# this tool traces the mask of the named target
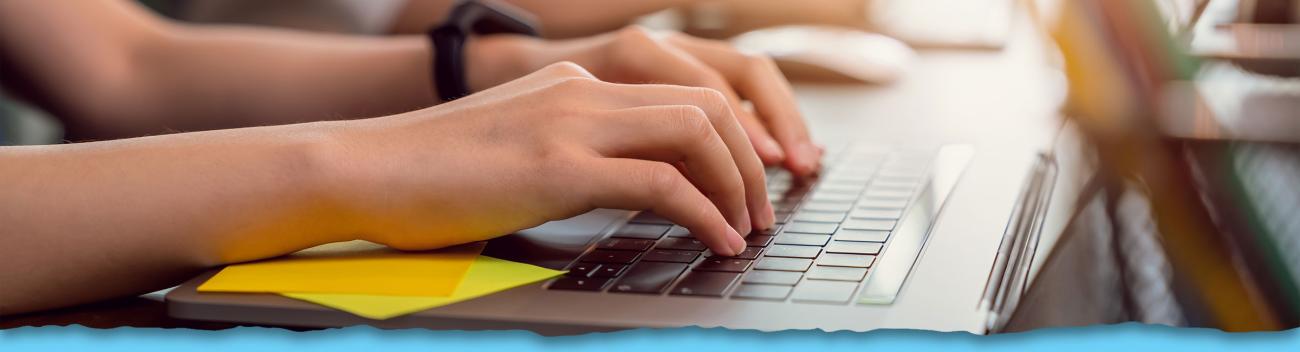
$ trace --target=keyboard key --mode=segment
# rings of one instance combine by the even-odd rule
[[[904,209],[907,204],[907,200],[887,199],[863,199],[855,205],[860,209]]]
[[[672,225],[672,221],[667,220],[667,218],[661,217],[657,214],[649,212],[641,212],[636,215],[628,222],[641,223],[654,223],[654,225]]]
[[[841,212],[826,212],[802,211],[793,216],[795,221],[815,222],[832,223],[838,223],[845,220],[847,213]]]
[[[669,225],[673,224],[671,221],[658,215],[648,211],[644,211],[635,216],[628,222],[635,223],[648,224]]]
[[[599,291],[613,279],[607,278],[595,278],[573,277],[564,277],[553,282],[549,287],[550,289],[563,290],[590,291]]]
[[[827,281],[819,280],[807,280],[795,287],[791,297],[794,302],[838,303],[842,304],[848,302],[851,297],[858,286],[858,282]]]
[[[657,294],[663,292],[671,282],[687,268],[687,264],[654,262],[639,262],[631,267],[624,276],[615,283],[609,292],[626,293],[644,293]]]
[[[845,173],[835,172],[837,173],[827,175],[821,184],[826,185],[846,186],[864,188],[869,180],[870,176],[854,175],[848,175]]]
[[[775,213],[790,213],[798,206],[800,199],[795,199],[785,198],[787,199],[775,200],[772,203],[773,209]]]
[[[666,234],[667,237],[692,237],[692,236],[688,229],[680,226],[673,226]]]
[[[870,173],[857,170],[852,171],[848,170],[836,171],[832,172],[825,177],[825,182],[840,184],[844,184],[865,185],[871,178]]]
[[[752,270],[746,275],[743,282],[748,283],[783,285],[793,286],[798,283],[803,274],[799,272],[785,271]]]
[[[600,266],[599,264],[585,263],[578,263],[569,268],[566,274],[567,276],[578,277],[586,277],[590,275],[590,273],[598,269]]]
[[[656,247],[656,249],[688,250],[695,251],[701,251],[707,248],[707,246],[698,240],[691,238],[669,238],[660,242]]]
[[[741,273],[725,272],[711,272],[691,271],[670,293],[676,295],[706,296],[719,297],[723,296],[728,288],[730,288],[740,277]]]
[[[878,242],[885,242],[889,236],[890,232],[886,231],[864,230],[855,230],[841,229],[834,234],[834,239],[838,241]]]
[[[751,231],[750,236],[757,235],[770,235],[768,236],[774,235],[778,233],[782,227],[780,224],[779,224],[767,229],[755,229]]]
[[[776,244],[812,246],[823,246],[830,240],[831,236],[829,235],[801,234],[797,233],[784,233],[776,238],[774,242]]]
[[[826,192],[850,194],[859,194],[864,190],[864,186],[853,184],[841,184],[827,183],[818,186],[816,192]]]
[[[871,255],[843,254],[835,253],[827,253],[817,258],[817,264],[820,265],[830,266],[853,267],[864,268],[869,267],[874,262],[875,256]]]
[[[769,257],[764,257],[757,262],[754,269],[765,270],[792,271],[802,272],[807,270],[811,266],[813,261],[811,259],[791,258]]]
[[[774,236],[764,235],[749,235],[746,239],[747,246],[760,247],[765,247],[770,244]]]
[[[893,229],[897,222],[896,220],[883,220],[861,219],[851,219],[840,225],[842,229],[859,230],[871,230],[888,231]]]
[[[767,256],[772,257],[806,258],[815,258],[822,250],[820,247],[795,245],[774,245],[767,251]]]
[[[666,250],[661,249],[655,249],[646,253],[641,261],[663,262],[686,263],[693,263],[701,253],[694,251]]]
[[[809,279],[844,281],[862,281],[868,270],[863,268],[839,267],[816,265],[806,273]]]
[[[913,190],[917,186],[917,182],[909,182],[884,179],[878,179],[870,183],[871,188],[877,188],[901,190]]]
[[[763,285],[759,284],[742,284],[731,297],[741,299],[777,300],[778,301],[784,300],[789,294],[792,288],[787,286]]]
[[[636,259],[640,254],[640,252],[597,249],[582,257],[583,258],[579,261],[591,263],[629,264],[636,260]]]
[[[865,254],[869,254],[874,255],[879,253],[883,246],[881,243],[864,242],[837,241],[833,241],[824,248],[827,253]]]
[[[597,244],[597,248],[605,249],[620,250],[644,251],[653,246],[655,242],[654,240],[640,239],[614,238],[608,238],[601,241]]]
[[[848,217],[855,219],[873,219],[896,220],[902,217],[902,209],[857,209],[850,213]]]
[[[719,256],[715,255],[711,257],[730,259],[743,259],[752,260],[757,258],[762,251],[762,247],[746,247],[746,249],[736,256],[730,257]]]
[[[912,192],[889,189],[871,187],[864,193],[863,198],[870,199],[899,199],[906,200],[911,197]]]
[[[775,217],[774,223],[780,225],[786,224],[791,220],[793,216],[793,212],[789,211],[777,211],[773,213]]]
[[[753,262],[752,260],[738,259],[722,257],[710,257],[703,261],[694,268],[695,271],[709,271],[732,272],[743,272],[749,269]]]
[[[807,202],[800,210],[807,211],[839,212],[849,212],[853,207],[853,203],[831,202],[814,202]]]
[[[643,239],[656,240],[662,237],[672,226],[667,225],[647,224],[628,224],[614,233],[613,237]]]
[[[856,194],[833,193],[827,192],[819,192],[813,194],[809,201],[826,202],[830,202],[853,203],[860,197]]]
[[[606,278],[613,278],[623,273],[627,265],[609,264],[602,265],[596,270],[591,272],[591,277]]]
[[[833,234],[839,226],[838,224],[828,223],[820,223],[804,222],[794,221],[785,226],[785,232],[816,234]]]

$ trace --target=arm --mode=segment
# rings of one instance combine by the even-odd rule
[[[272,127],[192,133],[78,144],[0,148],[0,223],[6,224],[0,234],[0,283],[0,315],[42,309],[157,290],[174,284],[211,265],[268,257],[353,236],[338,208],[325,196],[330,138],[318,125],[291,125]]]
[[[177,130],[186,131],[386,115],[434,105],[429,68],[430,50],[423,37],[364,38],[267,29],[212,26],[190,26],[166,21],[127,1],[15,1],[0,1],[0,60],[32,88],[39,102],[65,121],[70,137],[102,139],[136,136]]]
[[[592,35],[613,30],[628,25],[640,17],[664,10],[704,3],[711,8],[721,10],[720,14],[727,28],[707,28],[711,34],[733,35],[758,28],[790,24],[818,24],[844,26],[854,28],[866,28],[866,9],[870,0],[826,0],[804,1],[776,0],[624,0],[617,1],[596,0],[503,0],[536,15],[547,38],[568,38]],[[454,0],[409,0],[398,16],[392,29],[393,33],[422,33],[432,25],[442,21]]]
[[[619,1],[595,0],[506,0],[506,2],[525,10],[536,16],[542,29],[543,35],[549,38],[569,38],[596,34],[616,29],[625,26],[638,17],[687,4],[694,0],[641,0]],[[408,0],[395,22],[393,29],[393,33],[422,33],[431,26],[441,22],[455,0]]]
[[[771,226],[774,217],[767,199],[762,166],[723,96],[708,89],[660,85],[624,85],[601,82],[574,64],[552,65],[519,79],[437,107],[379,118],[175,134],[112,141],[32,147],[0,147],[0,263],[0,316],[146,292],[172,285],[209,266],[271,257],[329,242],[362,239],[402,249],[428,249],[486,239],[599,208],[651,209],[687,228],[716,253],[732,256],[746,247],[740,233]]]

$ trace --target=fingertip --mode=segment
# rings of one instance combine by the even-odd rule
[[[798,158],[796,164],[799,169],[798,173],[803,176],[809,176],[815,173],[819,168],[821,153],[816,146],[811,143],[804,143],[797,147],[797,152]]]
[[[724,255],[727,256],[734,256],[738,255],[743,252],[746,246],[746,243],[743,237],[737,232],[733,230],[728,237],[728,244],[730,247],[731,252]]]
[[[769,202],[765,202],[761,208],[757,213],[758,215],[753,217],[754,221],[754,229],[764,230],[769,229],[773,226],[775,221],[774,210]]]
[[[755,151],[763,165],[778,165],[785,161],[787,157],[786,152],[773,140],[769,138],[755,138],[753,142]]]
[[[746,234],[750,233],[753,229],[752,221],[752,217],[745,219],[746,220],[736,227],[732,229],[737,235],[743,239],[745,236],[740,234]]]

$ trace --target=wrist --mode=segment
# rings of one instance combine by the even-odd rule
[[[328,121],[301,125],[308,129],[287,139],[284,164],[288,166],[288,174],[293,175],[296,191],[291,196],[299,205],[294,208],[301,210],[300,218],[307,224],[310,241],[319,244],[357,239],[365,227],[354,202],[360,196],[361,188],[374,177],[366,176],[365,169],[358,160],[360,151],[346,143],[346,135],[356,121]]]
[[[544,42],[540,39],[521,35],[499,34],[495,35],[472,37],[466,44],[465,48],[466,62],[466,76],[471,92],[481,91],[526,75],[539,68],[537,57],[541,47]]]

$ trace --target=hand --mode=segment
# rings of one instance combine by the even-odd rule
[[[565,41],[545,41],[519,36],[493,36],[475,39],[467,49],[470,60],[468,76],[472,90],[484,89],[523,75],[549,63],[564,61],[576,62],[604,81],[627,83],[661,83],[710,88],[723,93],[761,159],[767,164],[782,164],[797,176],[810,176],[820,168],[821,148],[812,143],[802,117],[795,104],[790,86],[769,57],[743,54],[724,42],[696,38],[676,33],[660,36],[635,26],[620,31],[597,36]],[[753,112],[743,104],[744,99],[752,103]]]
[[[754,227],[771,227],[774,217],[766,194],[763,167],[724,96],[711,89],[665,85],[633,85],[601,82],[573,63],[554,64],[519,79],[434,108],[381,118],[342,122],[346,127],[338,129],[340,145],[348,164],[336,186],[347,191],[337,203],[351,208],[363,238],[401,249],[426,249],[489,238],[584,213],[594,208],[649,209],[683,226],[718,254],[735,255],[746,247],[742,236]]]

